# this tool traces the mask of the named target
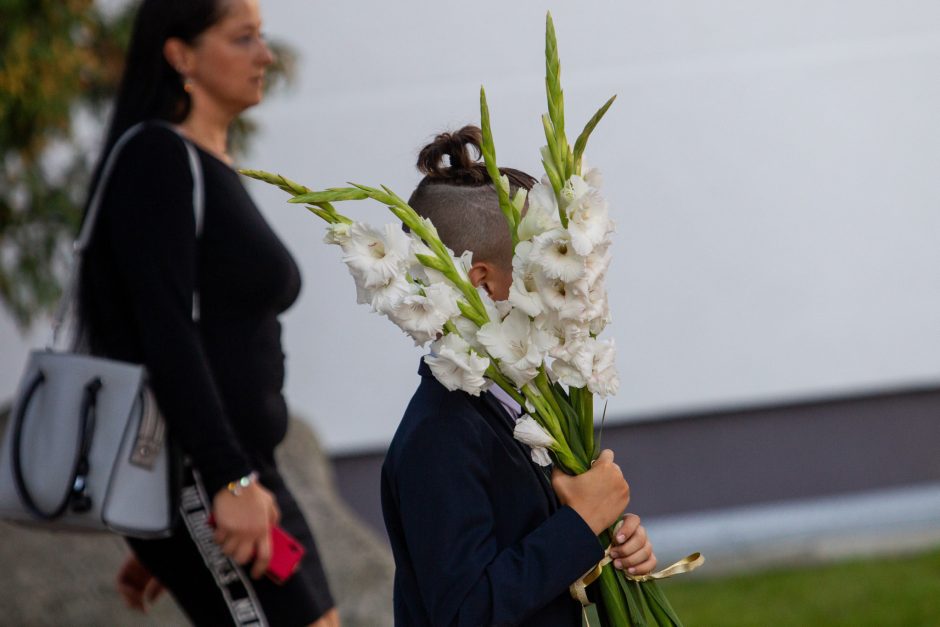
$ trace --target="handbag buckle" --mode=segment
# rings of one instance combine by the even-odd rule
[[[164,420],[151,393],[142,389],[140,398],[142,407],[141,418],[138,430],[130,456],[130,463],[137,466],[148,470],[152,470],[158,458],[164,444],[166,435],[166,428]]]

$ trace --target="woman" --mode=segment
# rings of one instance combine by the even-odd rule
[[[462,391],[447,391],[423,361],[418,371],[422,379],[391,442],[382,471],[382,508],[396,563],[395,589],[395,624],[409,627],[455,625],[530,625],[534,627],[575,627],[581,625],[580,605],[569,596],[568,587],[604,556],[596,536],[618,520],[629,500],[629,488],[610,450],[603,451],[588,472],[573,478],[555,469],[550,477],[532,463],[528,449],[513,437],[514,420],[522,414],[519,404],[496,387],[476,397]],[[508,299],[512,278],[512,240],[485,167],[470,156],[470,149],[480,156],[481,132],[477,127],[466,127],[452,134],[443,133],[421,151],[417,166],[426,175],[408,201],[411,206],[434,224],[443,243],[457,254],[473,251],[469,280],[498,301]],[[627,515],[611,549],[614,567],[636,575],[651,572],[657,561],[639,517]],[[502,167],[514,194],[519,187],[529,189],[536,180],[523,172]]]
[[[265,68],[274,60],[260,33],[258,0],[144,0],[138,14],[104,152],[105,157],[126,129],[151,120],[122,149],[107,186],[82,273],[80,299],[84,338],[92,352],[146,365],[154,394],[175,438],[192,462],[191,476],[183,492],[181,521],[170,538],[155,540],[128,539],[133,552],[119,574],[119,587],[129,605],[140,609],[166,586],[193,622],[200,625],[339,625],[311,531],[275,467],[274,450],[286,433],[288,415],[282,392],[284,360],[277,316],[293,303],[300,289],[299,272],[290,254],[265,222],[241,184],[227,150],[229,124],[243,111],[261,101]],[[281,586],[263,576],[271,557],[271,528],[278,523],[307,548],[299,570]],[[204,184],[204,216],[198,236],[193,200],[194,180],[181,135],[196,146]],[[206,527],[209,513],[214,519],[215,530]]]

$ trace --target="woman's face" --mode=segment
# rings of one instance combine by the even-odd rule
[[[261,20],[258,0],[223,0],[224,16],[199,36],[189,50],[189,68],[186,74],[192,86],[193,107],[208,106],[233,116],[260,102],[263,92],[263,80],[266,67],[275,60],[261,33]]]

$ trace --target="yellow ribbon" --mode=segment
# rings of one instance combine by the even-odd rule
[[[704,563],[705,559],[700,553],[696,552],[656,572],[643,575],[624,575],[630,580],[640,582],[663,579],[693,571]],[[604,556],[597,564],[578,579],[569,587],[570,595],[584,606],[590,605],[586,592],[587,586],[594,582],[600,575],[604,566],[608,565],[612,560],[609,554],[611,546],[605,550]],[[615,528],[614,535],[622,524],[622,519]]]

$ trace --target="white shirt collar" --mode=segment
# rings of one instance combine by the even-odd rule
[[[493,384],[490,388],[490,391],[507,410],[514,419],[518,419],[522,412],[521,405],[505,391],[497,385]]]

